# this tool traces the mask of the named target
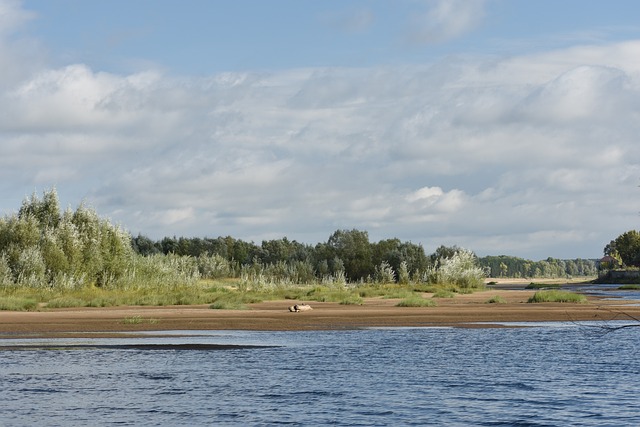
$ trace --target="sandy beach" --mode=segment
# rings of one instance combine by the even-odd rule
[[[590,297],[587,304],[569,304],[553,303],[531,304],[525,302],[535,291],[519,290],[489,289],[467,295],[457,295],[453,298],[437,298],[438,306],[414,308],[396,307],[398,299],[366,298],[363,305],[341,305],[337,303],[308,302],[314,307],[312,311],[296,313],[289,312],[287,308],[297,301],[273,301],[251,304],[249,310],[214,310],[205,305],[191,306],[90,308],[54,309],[31,312],[0,312],[0,338],[72,336],[108,336],[123,332],[166,330],[255,330],[259,331],[332,330],[377,327],[453,326],[462,327],[499,327],[501,322],[590,321],[628,320],[640,317],[640,307],[628,301],[604,299]],[[490,304],[486,301],[495,296],[500,296],[506,303]]]

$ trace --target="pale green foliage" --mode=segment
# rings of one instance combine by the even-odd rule
[[[198,267],[201,277],[211,279],[230,277],[232,275],[233,269],[231,263],[225,258],[218,254],[209,255],[203,254],[197,258]]]
[[[390,264],[386,261],[382,261],[380,265],[376,267],[375,272],[375,278],[376,282],[384,284],[389,283],[395,283],[395,273],[393,269]]]
[[[460,249],[449,258],[440,259],[441,264],[437,272],[437,283],[442,284],[450,284],[458,286],[460,288],[475,288],[482,287],[484,282],[484,270],[478,266],[477,259],[473,253],[465,249]]]
[[[409,284],[410,280],[410,276],[408,268],[408,265],[406,261],[402,261],[398,269],[398,283],[404,285]]]
[[[320,283],[324,286],[331,288],[335,288],[342,289],[347,286],[347,281],[346,276],[344,270],[339,270],[332,274],[328,274],[322,277]]]
[[[34,288],[71,289],[89,285],[112,288],[141,286],[143,280],[158,284],[164,281],[173,284],[193,283],[199,277],[197,261],[192,258],[143,259],[133,252],[129,233],[105,219],[100,218],[94,210],[82,204],[73,213],[69,208],[61,215],[56,190],[44,191],[42,200],[34,194],[24,201],[18,213],[0,219],[0,286],[24,286]]]
[[[240,273],[240,289],[246,290],[251,289],[256,290],[280,288],[295,285],[315,284],[318,281],[311,263],[307,261],[294,261],[288,262],[280,261],[268,264],[262,264],[257,259],[251,264],[242,265]],[[344,274],[342,271],[341,281],[344,281]],[[334,276],[330,276],[333,281]]]
[[[13,269],[16,275],[17,282],[30,287],[43,287],[47,284],[45,275],[46,271],[46,266],[43,258],[37,247],[27,247],[21,251],[17,261]]]
[[[148,287],[152,287],[157,289],[168,288],[174,288],[186,285],[194,285],[200,277],[198,269],[197,260],[192,257],[182,257],[172,254],[165,255],[158,254],[149,256],[137,256],[132,259],[131,266],[126,270],[126,274],[120,280],[118,287],[128,289],[136,289]]]
[[[7,287],[13,285],[13,280],[12,276],[11,269],[4,253],[0,258],[0,287]]]

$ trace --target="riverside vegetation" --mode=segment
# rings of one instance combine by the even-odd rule
[[[99,307],[125,305],[164,305],[209,304],[212,308],[243,309],[248,304],[266,300],[283,299],[338,302],[342,304],[363,304],[363,298],[376,296],[401,299],[399,306],[428,306],[437,304],[435,300],[423,298],[421,293],[432,292],[436,298],[449,298],[460,292],[471,292],[484,287],[484,276],[493,269],[483,265],[473,252],[457,247],[441,247],[428,257],[420,245],[393,239],[370,243],[366,230],[338,230],[325,242],[312,246],[285,239],[263,241],[261,246],[228,237],[213,239],[166,238],[157,243],[141,235],[133,237],[121,227],[101,217],[91,208],[82,203],[75,211],[68,208],[61,213],[56,189],[44,191],[42,199],[35,194],[25,200],[17,213],[0,218],[0,310],[30,310],[67,307]]]

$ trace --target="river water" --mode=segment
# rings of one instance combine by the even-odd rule
[[[369,426],[405,425],[552,426],[582,425],[605,426],[640,425],[640,326],[610,331],[601,327],[619,324],[548,323],[515,325],[523,327],[467,329],[445,328],[405,328],[318,332],[170,332],[142,338],[102,339],[0,340],[0,426],[96,426],[103,425],[136,426],[154,425],[175,426],[217,425],[221,426],[320,425]],[[208,345],[253,345],[261,347],[212,350]],[[179,347],[196,344],[202,347]]]

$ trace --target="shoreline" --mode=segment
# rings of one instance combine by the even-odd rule
[[[496,288],[450,298],[437,298],[437,307],[395,307],[398,299],[366,298],[363,305],[341,305],[337,303],[308,302],[314,307],[311,311],[296,313],[288,312],[288,306],[304,301],[281,300],[250,304],[249,310],[213,310],[208,305],[155,307],[149,306],[125,306],[121,307],[57,309],[29,312],[0,311],[0,339],[72,337],[121,337],[122,333],[135,334],[135,332],[197,330],[297,331],[328,330],[343,330],[373,327],[431,327],[438,326],[474,328],[501,327],[503,322],[602,321],[622,320],[633,321],[640,318],[639,301],[615,300],[589,296],[586,304],[540,303],[530,304],[525,301],[536,292],[532,290],[507,290]],[[497,304],[486,303],[493,296],[500,296],[507,303]]]

